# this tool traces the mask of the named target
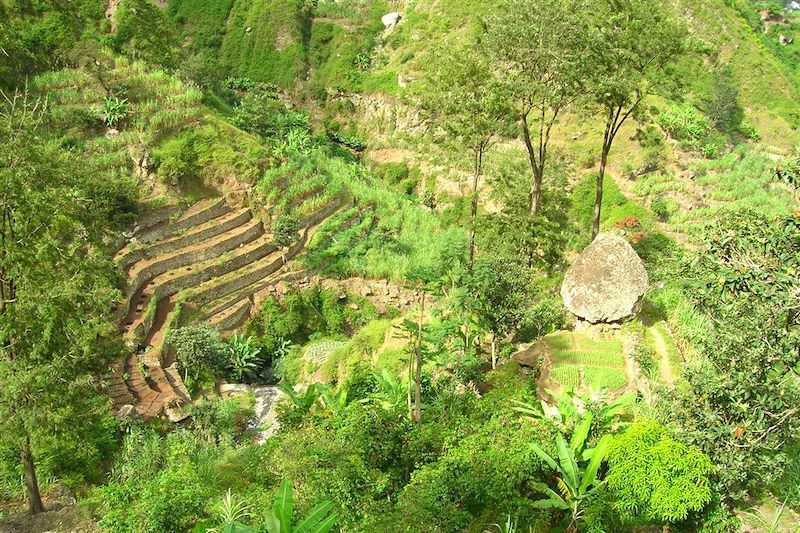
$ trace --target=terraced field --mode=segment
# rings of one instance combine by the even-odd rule
[[[550,379],[557,382],[563,386],[575,389],[596,385],[606,387],[612,391],[620,389],[627,385],[627,380],[621,342],[613,340],[594,341],[580,334],[569,332],[557,332],[543,338],[550,349],[552,364]]]
[[[259,295],[273,284],[301,274],[291,271],[291,261],[303,251],[321,223],[336,212],[342,203],[341,196],[313,196],[304,191],[299,201],[300,238],[287,249],[279,249],[273,242],[272,236],[248,208],[234,208],[221,199],[204,200],[183,211],[173,208],[163,209],[142,220],[129,245],[118,253],[115,259],[128,278],[123,301],[117,310],[121,329],[133,352],[113,366],[109,391],[118,410],[130,405],[142,419],[166,414],[172,421],[185,417],[180,407],[191,398],[179,375],[173,355],[164,345],[164,339],[169,328],[197,321],[206,321],[221,331],[231,331],[242,325],[249,315]]]

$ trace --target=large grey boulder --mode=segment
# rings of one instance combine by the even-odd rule
[[[561,295],[568,310],[578,317],[593,324],[616,322],[624,320],[636,314],[641,308],[641,302],[650,282],[642,261],[635,251],[625,239],[610,233],[602,233],[585,249],[567,272],[561,290]]]

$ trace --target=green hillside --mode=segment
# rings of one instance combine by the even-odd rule
[[[800,519],[800,10],[783,0],[0,0],[0,532],[359,532],[693,532],[798,531]]]

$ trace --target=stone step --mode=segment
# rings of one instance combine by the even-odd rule
[[[147,270],[146,276],[157,275],[170,269],[189,264],[184,261],[198,262],[220,254],[232,248],[220,249],[215,248],[215,245],[225,242],[252,231],[257,228],[256,235],[260,235],[263,231],[260,222],[256,220],[251,220],[249,217],[226,231],[205,239],[201,239],[171,251],[150,257],[146,257],[132,265],[128,271],[128,277],[135,279]],[[153,272],[154,266],[162,265],[158,272]],[[182,259],[183,263],[172,265],[177,262],[175,258]],[[193,258],[199,254],[203,256],[199,258]]]
[[[248,222],[252,217],[252,211],[246,208],[225,213],[185,232],[156,242],[148,246],[133,250],[118,258],[117,262],[124,271],[128,272],[137,262],[180,250],[186,247],[205,241],[232,230]]]
[[[180,398],[188,403],[191,399],[191,396],[182,379],[175,364],[173,364],[164,369],[167,380],[169,381],[173,389]]]
[[[141,243],[150,243],[160,240],[184,230],[190,228],[200,225],[229,211],[229,209],[223,198],[215,199],[203,200],[193,205],[176,220],[166,222],[144,231],[137,235],[137,240]]]
[[[216,321],[229,320],[229,309],[233,306],[239,305],[243,299],[251,299],[253,295],[263,290],[273,283],[275,274],[284,270],[287,264],[299,254],[305,247],[306,243],[312,239],[322,220],[331,214],[331,207],[327,207],[320,211],[323,215],[315,214],[305,223],[306,229],[301,238],[284,254],[266,265],[255,265],[249,270],[245,269],[232,273],[224,279],[213,281],[214,287],[197,289],[187,296],[187,300],[200,309],[197,316],[201,319],[215,321],[211,318],[220,314]],[[208,293],[213,293],[213,297],[209,298]]]
[[[277,254],[276,247],[272,244],[269,236],[264,236],[236,250],[236,254],[223,262],[215,258],[193,266],[191,272],[181,271],[170,272],[156,279],[155,297],[159,306],[169,298],[181,291],[199,286],[205,283],[214,283],[214,280],[244,269],[266,257],[273,257]],[[141,322],[132,327],[139,327],[138,331],[130,334],[129,339],[134,340],[155,336],[151,328],[155,325]]]
[[[151,297],[159,301],[183,288],[190,287],[203,281],[202,276],[197,277],[200,281],[188,282],[184,284],[181,280],[185,278],[191,280],[192,272],[219,263],[220,256],[231,251],[238,256],[246,250],[264,245],[261,223],[253,220],[242,226],[204,243],[202,247],[192,250],[177,253],[149,266],[146,271],[142,271],[129,290],[127,298],[120,311],[125,311],[125,319],[123,323],[127,329],[127,337],[131,339],[142,338],[149,326],[145,325],[144,332],[139,329],[146,319],[145,313],[147,300],[141,302],[142,306],[141,312],[133,305],[138,295],[146,286],[153,291]]]

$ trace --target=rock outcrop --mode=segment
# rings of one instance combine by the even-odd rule
[[[627,241],[616,235],[609,233],[602,233],[581,253],[566,275],[560,292],[567,309],[579,318],[593,324],[623,321],[640,311],[642,299],[648,287],[648,276],[641,259]]]
[[[396,12],[390,12],[383,16],[381,20],[385,28],[392,28],[398,24],[402,18],[400,13]]]

